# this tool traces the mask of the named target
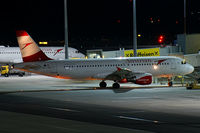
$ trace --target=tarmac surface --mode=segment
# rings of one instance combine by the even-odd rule
[[[186,88],[178,86],[174,87],[168,87],[164,85],[148,85],[147,87],[131,84],[122,84],[121,89],[113,90],[110,87],[102,89],[98,88],[99,81],[81,81],[58,79],[42,76],[36,76],[20,77],[10,77],[8,78],[0,77],[0,132],[7,133],[17,132],[24,133],[30,133],[37,132],[60,133],[64,132],[83,133],[115,132],[124,133],[134,132],[139,133],[160,132],[158,133],[179,132],[185,133],[192,132],[200,132],[200,90],[186,90]],[[112,82],[108,82],[108,86],[112,86]]]

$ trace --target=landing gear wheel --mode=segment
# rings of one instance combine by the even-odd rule
[[[116,89],[120,88],[120,84],[116,82],[114,83],[113,83],[112,87]]]
[[[168,86],[171,87],[173,86],[172,78],[168,78]]]
[[[99,85],[101,88],[105,88],[107,85],[105,81],[103,81],[99,83]]]
[[[6,74],[3,76],[8,77],[9,77],[9,74]]]
[[[23,77],[23,73],[19,73],[18,75],[19,77]]]
[[[171,87],[173,86],[173,82],[171,80],[169,83],[168,81],[168,86]]]

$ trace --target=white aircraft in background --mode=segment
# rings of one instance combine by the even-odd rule
[[[0,62],[3,63],[16,63],[23,62],[21,54],[19,47],[0,47]],[[42,47],[41,50],[49,57],[56,60],[61,60],[65,59],[65,51],[64,47]],[[69,54],[69,58],[83,58],[85,57],[84,54],[80,53],[77,49],[69,47],[68,50]]]
[[[54,60],[45,55],[44,53],[37,45],[28,34],[27,32],[23,31],[17,31],[17,38],[18,42],[22,55],[23,63],[14,64],[14,68],[34,73],[50,76],[58,78],[75,79],[101,79],[100,87],[106,87],[107,85],[105,81],[108,80],[114,80],[113,88],[117,88],[121,87],[119,83],[124,83],[131,82],[135,84],[147,85],[152,83],[152,76],[165,77],[170,77],[178,75],[184,75],[193,72],[194,67],[186,63],[183,59],[176,57],[167,56],[163,57],[140,57],[120,58],[98,59],[94,59],[62,60]]]

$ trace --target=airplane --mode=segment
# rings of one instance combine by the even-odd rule
[[[0,62],[3,63],[18,63],[23,62],[21,55],[21,53],[19,47],[5,47],[1,46],[0,49]],[[65,48],[63,47],[41,47],[41,50],[49,57],[56,60],[63,60],[65,57]],[[81,53],[76,49],[71,47],[68,48],[69,54],[69,58],[85,58],[85,55]]]
[[[151,57],[133,57],[97,59],[81,59],[73,60],[69,59],[65,60],[54,60],[50,58],[43,52],[29,35],[26,31],[21,30],[16,32],[18,42],[22,55],[23,63],[14,64],[14,68],[20,70],[39,74],[58,78],[71,79],[84,79],[91,80],[95,79],[102,80],[99,84],[100,87],[106,87],[107,85],[106,80],[110,80],[114,81],[112,88],[120,88],[120,83],[126,83],[130,82],[135,84],[144,85],[148,85],[152,83],[152,76],[163,77],[167,77],[169,78],[173,76],[180,75],[185,75],[193,72],[194,68],[193,66],[187,63],[183,59],[176,57],[169,56]]]

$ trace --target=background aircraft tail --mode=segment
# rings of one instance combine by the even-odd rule
[[[35,42],[26,31],[22,30],[18,30],[17,32],[16,30],[16,34],[18,42],[22,56],[23,61],[26,62],[42,61],[49,60],[53,60],[49,58],[48,58],[38,46]]]

